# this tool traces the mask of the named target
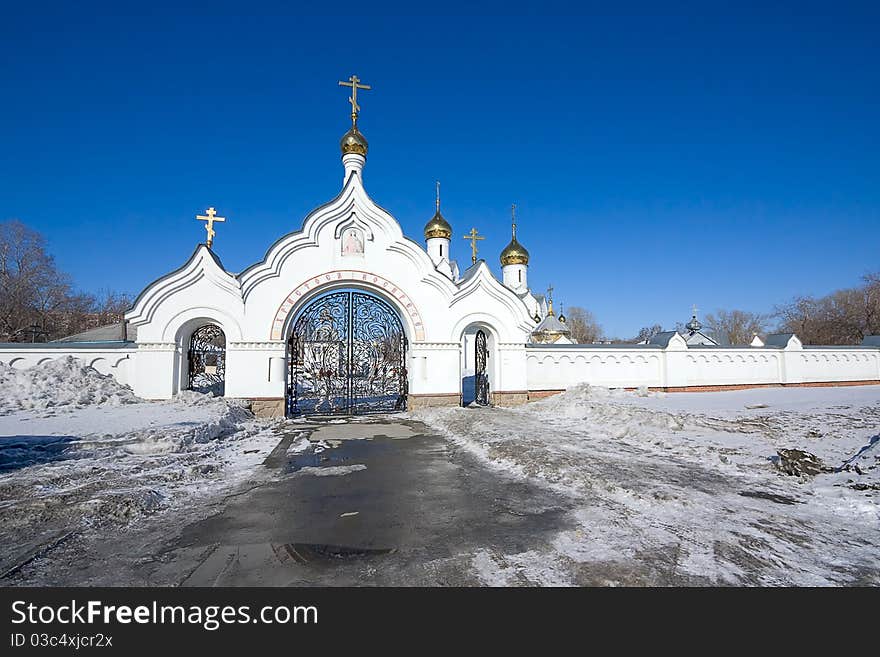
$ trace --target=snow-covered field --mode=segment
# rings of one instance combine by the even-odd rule
[[[533,479],[570,497],[576,506],[571,527],[559,533],[550,547],[517,554],[503,554],[488,548],[476,554],[472,564],[486,584],[677,584],[794,585],[880,584],[880,497],[880,387],[775,388],[728,392],[673,394],[613,391],[582,386],[551,398],[512,409],[459,409],[427,410],[411,414],[493,466],[514,476]],[[825,469],[817,475],[785,475],[778,450],[800,449],[820,458]]]
[[[220,496],[246,480],[260,476],[256,467],[279,441],[271,422],[255,420],[249,411],[234,402],[190,392],[181,393],[174,401],[147,402],[136,397],[132,391],[70,357],[23,371],[0,366],[0,577],[14,577],[16,569],[51,547],[83,533],[114,532],[146,518],[161,516],[168,530],[182,522],[183,512],[204,499]]]

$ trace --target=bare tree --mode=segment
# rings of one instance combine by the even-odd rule
[[[591,312],[581,307],[573,306],[569,308],[566,319],[566,325],[571,332],[571,337],[579,343],[585,344],[589,344],[600,338],[602,333],[602,329]]]
[[[73,291],[69,275],[58,270],[53,257],[47,253],[44,236],[17,220],[0,222],[0,341],[33,341],[39,336],[40,341],[55,339],[107,324],[118,322],[129,303],[128,296],[105,291],[101,302],[89,294]]]
[[[863,276],[863,284],[858,287],[839,290],[818,299],[810,297],[799,297],[776,308],[780,331],[796,333],[805,344],[857,344],[867,335],[880,334],[880,272]]]
[[[648,341],[656,335],[664,331],[661,324],[655,324],[650,326],[642,327],[636,337],[631,340],[631,342],[640,343]]]
[[[754,335],[765,332],[768,318],[764,315],[741,310],[718,310],[714,314],[710,313],[705,316],[704,323],[713,335],[719,342],[734,345],[746,345],[750,343]]]
[[[57,269],[53,258],[46,251],[44,237],[16,220],[0,223],[0,336],[6,341],[18,341],[26,338],[29,327],[34,326],[47,333],[52,331],[52,313],[63,309],[69,300],[71,291],[68,277]]]

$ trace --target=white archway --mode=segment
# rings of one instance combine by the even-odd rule
[[[486,372],[489,382],[489,400],[491,404],[493,393],[498,390],[499,372],[498,343],[499,343],[497,331],[492,325],[483,320],[470,322],[461,331],[459,339],[460,346],[460,388],[462,405],[467,406],[475,400],[476,394],[477,334],[481,331],[485,334],[487,351]]]

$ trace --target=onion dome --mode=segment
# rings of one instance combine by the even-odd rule
[[[440,184],[438,180],[436,183],[436,208],[435,213],[431,219],[424,227],[424,235],[425,239],[437,238],[450,239],[452,235],[452,228],[442,215],[440,211]]]
[[[358,129],[355,124],[342,138],[340,144],[343,155],[350,154],[357,154],[366,157],[368,147],[368,143],[364,136]]]
[[[529,259],[529,254],[525,247],[518,242],[516,236],[515,205],[512,208],[512,238],[509,244],[502,250],[500,259],[502,266],[520,264],[528,265]]]
[[[434,238],[441,238],[450,239],[452,235],[452,229],[449,223],[447,222],[438,209],[430,221],[425,225],[424,232],[425,239]]]
[[[564,313],[563,305],[564,304],[560,303],[560,311],[559,320],[562,324],[566,324],[566,319]]]
[[[695,305],[693,309],[693,314],[691,320],[684,326],[691,334],[701,331],[703,325],[698,321],[696,313],[697,313],[697,309]]]

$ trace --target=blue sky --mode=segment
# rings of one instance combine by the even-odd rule
[[[398,218],[409,236],[421,241],[421,228],[433,212],[434,179],[442,182],[444,213],[455,229],[454,255],[466,264],[469,251],[461,236],[473,226],[488,237],[480,251],[500,277],[498,254],[509,238],[509,205],[518,203],[519,237],[531,252],[530,283],[539,291],[552,282],[559,300],[591,309],[610,336],[630,337],[643,325],[686,321],[691,306],[765,311],[797,294],[820,294],[855,284],[864,272],[880,270],[880,11],[875,4],[793,4],[771,8],[743,3],[627,3],[625,13],[581,5],[580,15],[563,15],[551,2],[529,16],[512,13],[512,5],[483,6],[481,15],[362,14],[373,6],[360,4],[337,16],[303,16],[279,5],[212,3],[204,9],[144,5],[127,11],[117,3],[40,4],[39,12],[27,14],[26,3],[4,7],[0,36],[0,219],[18,218],[46,234],[58,262],[81,289],[138,292],[145,284],[183,263],[205,233],[193,216],[212,204],[230,221],[219,227],[215,249],[228,269],[238,272],[259,259],[277,236],[299,228],[307,212],[336,195],[341,182],[338,140],[348,126],[347,93],[336,84],[355,72],[374,89],[362,94],[361,126],[371,145],[364,180],[373,198]]]

